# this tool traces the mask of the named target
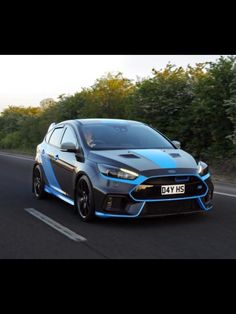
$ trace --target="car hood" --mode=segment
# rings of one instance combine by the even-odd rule
[[[99,163],[106,163],[110,165],[119,166],[123,167],[126,166],[140,172],[149,170],[160,169],[166,169],[185,168],[197,169],[197,164],[195,160],[191,155],[184,151],[180,149],[131,149],[127,150],[113,150],[91,151],[89,155],[89,159]]]

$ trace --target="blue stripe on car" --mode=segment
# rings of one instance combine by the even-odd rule
[[[129,150],[145,158],[150,160],[160,167],[161,168],[176,168],[176,163],[174,159],[168,154],[160,150],[154,149],[140,149],[136,150]]]
[[[53,166],[52,168],[51,162],[49,158],[49,157],[44,155],[43,157],[42,155],[42,163],[43,169],[50,186],[51,187],[60,192],[62,192],[62,190],[60,186],[54,173]]]

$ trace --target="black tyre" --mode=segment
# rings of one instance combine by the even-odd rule
[[[33,191],[34,195],[37,199],[41,199],[45,198],[46,194],[45,190],[44,192],[45,183],[43,177],[42,172],[39,166],[36,166],[33,171]]]
[[[75,207],[81,219],[82,220],[87,222],[93,220],[95,217],[95,208],[94,203],[93,190],[90,182],[88,178],[84,175],[78,180],[76,187],[75,196]]]

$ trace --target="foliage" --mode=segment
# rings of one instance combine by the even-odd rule
[[[121,73],[115,74],[110,73],[96,80],[95,84],[88,88],[84,88],[73,95],[60,95],[57,101],[46,99],[40,102],[40,107],[21,107],[11,106],[3,111],[0,116],[0,148],[21,149],[32,149],[42,140],[49,125],[53,122],[58,122],[69,119],[98,117],[109,118],[118,118],[139,120],[151,125],[170,137],[181,141],[183,148],[194,154],[198,158],[203,158],[207,161],[219,158],[230,158],[236,156],[236,57],[223,57],[212,63],[200,63],[193,66],[189,66],[185,69],[169,64],[162,70],[153,69],[151,77],[143,79],[135,83],[124,77]]]

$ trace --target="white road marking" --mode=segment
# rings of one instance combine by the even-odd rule
[[[25,208],[25,212],[26,211],[32,215],[39,219],[48,225],[64,235],[72,240],[79,242],[82,241],[86,241],[87,239],[80,235],[76,233],[64,226],[45,215],[38,211],[32,208]]]
[[[25,160],[32,161],[34,160],[32,156],[32,158],[29,157],[17,156],[9,154],[6,154],[0,153],[0,156],[11,157],[13,158]]]
[[[235,197],[236,199],[236,195],[227,193],[220,192],[214,191],[214,194],[225,195],[226,196]]]

